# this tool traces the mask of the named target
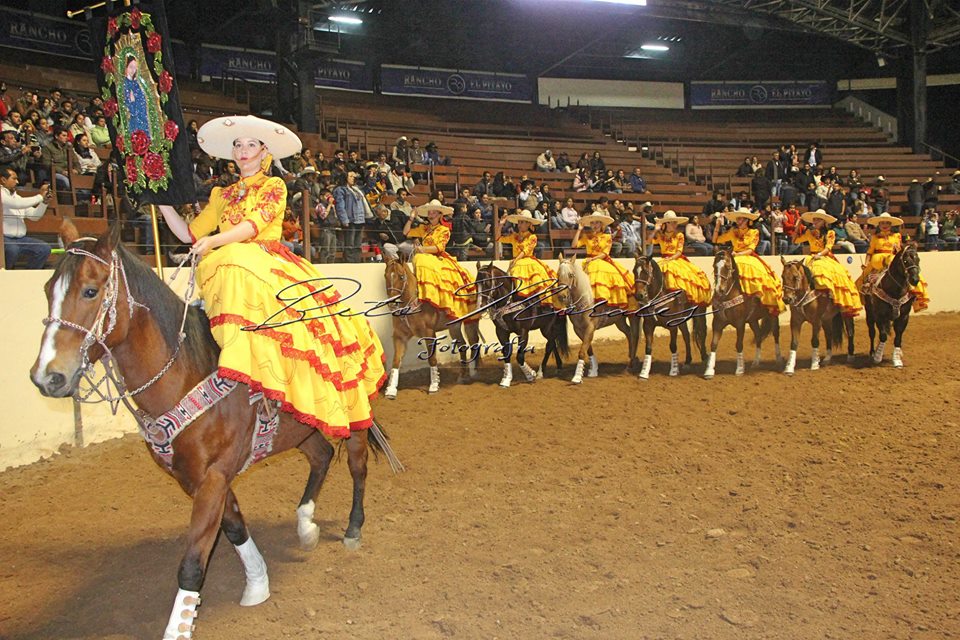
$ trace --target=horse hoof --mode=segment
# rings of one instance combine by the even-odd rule
[[[712,373],[706,373],[702,376],[707,380],[711,380],[714,378],[714,374]]]
[[[361,547],[361,538],[351,538],[343,537],[343,543],[346,549],[350,551],[358,551]]]
[[[649,378],[649,373],[644,374],[642,371],[639,375],[638,373],[638,378],[641,380],[648,380]]]
[[[571,381],[572,384],[578,385],[582,383],[582,378],[574,377]]]
[[[736,376],[743,376],[744,374],[744,370],[736,370],[735,373]]]
[[[264,602],[270,597],[269,584],[268,580],[265,576],[262,582],[252,583],[248,583],[244,590],[242,597],[239,604],[245,607],[255,606]]]
[[[387,389],[384,394],[385,398],[388,399],[395,400],[397,396],[397,390],[395,389]]]
[[[320,539],[320,530],[317,524],[311,522],[306,531],[299,536],[301,550],[306,551],[312,551],[317,547]]]
[[[428,394],[434,394],[439,392],[439,387],[434,387],[432,386],[428,388]]]

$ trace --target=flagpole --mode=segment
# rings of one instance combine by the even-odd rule
[[[153,233],[154,248],[155,254],[157,272],[160,278],[164,280],[163,266],[159,231],[158,226],[158,210],[156,205],[153,204],[149,205],[151,215],[151,221]]]

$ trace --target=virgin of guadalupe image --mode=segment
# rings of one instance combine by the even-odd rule
[[[130,132],[141,130],[149,134],[149,122],[147,111],[146,93],[142,85],[142,80],[139,74],[139,66],[135,56],[128,54],[124,66],[123,92],[125,105],[129,115],[127,125]]]
[[[134,131],[142,130],[153,140],[161,138],[163,133],[159,128],[162,113],[157,86],[147,67],[140,37],[136,34],[128,34],[120,38],[115,58],[117,96],[120,109],[120,124],[117,135],[130,136]]]

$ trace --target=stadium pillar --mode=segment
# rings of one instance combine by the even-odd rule
[[[909,145],[917,153],[922,153],[926,142],[927,114],[927,60],[926,53],[929,24],[929,20],[924,0],[909,0],[910,6],[911,50],[909,56],[898,65],[897,84],[898,116],[901,143]]]

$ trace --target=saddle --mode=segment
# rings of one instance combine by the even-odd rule
[[[896,320],[901,315],[901,309],[903,305],[911,302],[913,298],[913,293],[908,289],[906,293],[899,299],[894,299],[884,291],[880,284],[883,278],[887,273],[887,269],[883,269],[882,271],[868,275],[863,281],[862,287],[860,291],[863,296],[872,296],[888,304],[891,308],[892,319]]]

